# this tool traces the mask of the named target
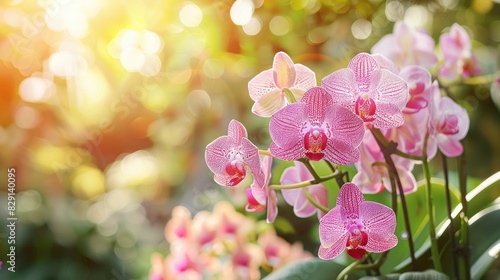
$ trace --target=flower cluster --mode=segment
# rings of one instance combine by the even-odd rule
[[[257,225],[256,221],[238,213],[228,202],[219,202],[211,212],[202,211],[192,217],[188,209],[181,206],[174,208],[171,219],[165,227],[165,236],[170,246],[170,253],[166,258],[159,254],[154,254],[151,259],[152,265],[149,280],[202,279],[260,279],[259,269],[264,269],[268,272],[275,271],[287,264],[299,260],[313,257],[310,253],[304,251],[300,243],[290,244],[283,239],[277,236],[274,230],[268,227],[260,232],[256,231]]]
[[[371,53],[360,53],[353,57],[346,68],[339,69],[324,77],[317,86],[314,71],[301,64],[295,64],[286,53],[280,52],[275,55],[272,69],[261,72],[248,83],[250,97],[255,103],[251,111],[260,117],[269,117],[269,131],[271,142],[268,149],[260,150],[250,141],[243,125],[235,120],[230,122],[227,136],[220,137],[208,145],[206,151],[207,166],[215,173],[215,181],[224,186],[232,187],[237,185],[251,172],[254,182],[247,190],[248,202],[246,210],[252,212],[267,210],[267,222],[273,222],[278,213],[278,196],[275,190],[281,190],[284,201],[292,206],[297,217],[307,217],[317,214],[320,219],[320,258],[330,259],[338,256],[345,248],[350,256],[360,259],[368,252],[383,252],[396,245],[398,239],[393,235],[396,221],[393,210],[375,202],[365,202],[361,193],[377,193],[386,190],[400,194],[416,191],[417,185],[412,170],[416,164],[426,163],[436,155],[438,150],[447,157],[458,157],[463,151],[461,141],[467,133],[469,125],[468,112],[440,89],[439,81],[468,77],[479,73],[477,62],[471,48],[470,38],[464,28],[455,23],[439,40],[442,56],[436,55],[434,40],[424,30],[417,30],[401,21],[394,25],[394,32],[384,37],[371,49]],[[280,179],[281,185],[270,185],[273,158],[296,163],[285,170]],[[323,182],[337,178],[340,189],[337,206],[328,210],[327,189]],[[344,183],[338,166],[354,164],[358,172],[353,178],[353,183]],[[332,169],[332,176],[319,177],[310,161],[326,161]]]

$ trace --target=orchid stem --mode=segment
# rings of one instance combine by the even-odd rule
[[[327,213],[329,212],[329,209],[320,204],[316,201],[314,199],[307,190],[306,188],[303,188],[303,191],[305,195],[309,202],[315,206],[317,208],[326,214]]]
[[[269,185],[268,187],[272,189],[278,190],[285,189],[289,189],[302,188],[307,186],[321,183],[329,180],[334,178],[338,178],[341,173],[337,172],[336,172],[324,177],[318,177],[317,181],[316,179],[305,181],[293,184],[285,185]]]
[[[469,238],[468,217],[468,208],[466,196],[467,192],[466,169],[466,158],[465,147],[462,154],[459,158],[458,164],[459,176],[459,185],[461,196],[461,202],[463,207],[461,216],[462,220],[462,225],[460,234],[461,240],[461,252],[463,256],[463,268],[464,266],[463,274],[461,279],[471,280],[470,263]]]
[[[258,150],[258,153],[261,155],[267,156],[271,156],[273,155],[269,152],[271,151],[265,150]]]
[[[388,147],[390,140],[389,142],[378,128],[372,128],[371,131],[375,138],[380,141],[383,145],[384,147]],[[404,152],[398,149],[395,149],[395,151],[393,153],[404,158],[410,159],[413,160],[422,161],[422,157],[411,155]]]
[[[459,274],[458,267],[458,254],[457,256],[458,250],[457,245],[455,239],[455,229],[453,221],[452,212],[452,207],[450,191],[449,184],[448,172],[447,159],[444,154],[441,153],[445,183],[446,198],[447,206],[447,214],[450,221],[450,239],[452,251],[452,256],[453,260],[452,264],[453,268],[453,273],[454,279],[458,279]]]
[[[319,176],[314,168],[311,164],[309,160],[307,158],[303,158],[298,160],[303,163],[312,175],[313,176],[316,183],[320,182],[321,181],[321,177]]]
[[[290,103],[295,103],[297,102],[294,95],[293,94],[290,89],[286,88],[283,89],[283,90],[285,93],[287,98]]]
[[[392,161],[391,155],[397,151],[397,143],[392,141],[388,142],[378,129],[373,129],[371,130],[374,135],[377,142],[382,152],[387,165],[391,181],[393,210],[397,214],[397,193],[399,193],[403,214],[404,222],[408,237],[408,242],[412,267],[416,270],[416,265],[415,252],[409,217],[406,202],[404,191],[401,182],[400,178],[393,160]],[[384,142],[381,138],[385,139],[386,145]],[[375,136],[378,132],[379,137]],[[396,191],[396,185],[398,191]]]
[[[429,218],[430,237],[431,245],[431,254],[434,267],[437,271],[442,272],[442,268],[441,265],[438,245],[436,237],[434,218],[433,200],[432,193],[431,177],[427,155],[427,145],[429,136],[429,132],[427,132],[425,138],[422,159],[423,157],[423,169],[426,180],[426,194],[427,210]]]
[[[378,271],[380,267],[384,262],[387,257],[387,255],[389,251],[386,251],[381,254],[381,257],[374,262],[370,264],[361,264],[371,255],[369,255],[364,258],[360,260],[358,260],[352,263],[343,270],[341,272],[337,277],[336,279],[339,280],[344,280],[345,278],[350,272],[358,270],[371,270]]]

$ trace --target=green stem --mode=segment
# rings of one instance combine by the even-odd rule
[[[375,138],[382,143],[384,147],[388,147],[390,140],[389,142],[378,128],[372,128],[371,131]],[[395,149],[395,151],[393,153],[404,158],[410,159],[413,160],[422,161],[422,157],[420,157],[408,154],[398,149]]]
[[[331,170],[331,171],[335,173],[339,173],[342,175],[335,178],[339,188],[340,188],[345,184],[345,180],[344,182],[343,178],[346,174],[348,176],[348,172],[342,172],[340,168],[335,168],[335,167],[332,163],[327,160],[324,160]],[[348,179],[350,178],[346,178]]]
[[[303,189],[304,194],[310,203],[314,205],[314,206],[320,210],[325,213],[328,213],[329,211],[329,209],[320,204],[316,201],[313,198],[307,190],[308,189],[304,188]]]
[[[392,141],[387,143],[387,146],[384,146],[382,142],[378,137],[376,140],[387,164],[389,176],[391,181],[392,197],[393,210],[397,214],[397,193],[399,193],[403,214],[404,221],[406,230],[408,235],[408,242],[412,266],[416,270],[415,248],[414,250],[413,236],[411,230],[410,221],[407,208],[405,196],[400,178],[395,165],[390,154],[394,154],[397,149],[397,143]],[[396,185],[398,190],[396,192]],[[379,134],[384,138],[383,135]]]
[[[452,260],[453,273],[454,279],[458,279],[459,274],[458,267],[458,254],[457,256],[458,250],[457,245],[455,241],[455,232],[452,214],[452,205],[449,184],[447,160],[444,154],[441,153],[441,157],[443,166],[443,170],[445,182],[446,201],[447,205],[447,214],[450,221],[450,228],[449,232],[452,251],[452,256],[453,262]]]
[[[459,185],[461,196],[461,202],[463,206],[461,216],[462,223],[461,232],[461,251],[463,258],[463,270],[462,279],[471,280],[470,263],[469,236],[468,219],[468,206],[466,197],[467,193],[466,168],[466,158],[465,147],[461,156],[460,156],[458,164],[459,168]]]
[[[268,156],[272,156],[272,155],[269,150],[258,150],[258,153],[261,155]]]
[[[318,177],[318,179],[315,179],[287,185],[269,185],[268,187],[272,189],[278,190],[285,189],[289,189],[302,188],[307,186],[321,183],[335,178],[335,179],[342,175],[342,173],[336,172],[324,177]]]
[[[429,218],[430,235],[431,247],[431,254],[434,266],[437,271],[442,272],[441,262],[440,262],[438,245],[436,237],[434,218],[433,200],[432,193],[431,177],[427,155],[427,144],[429,136],[429,132],[427,132],[425,138],[424,143],[423,154],[422,159],[423,157],[423,169],[426,180],[426,184],[427,210]]]
[[[343,270],[341,272],[337,277],[336,279],[339,280],[343,280],[347,274],[353,271],[360,270],[371,270],[378,271],[380,267],[385,261],[386,258],[389,251],[386,251],[382,253],[380,258],[376,261],[370,264],[361,264],[371,255],[369,255],[364,258],[360,260],[358,260],[352,263]]]
[[[284,91],[289,102],[290,103],[295,103],[297,102],[294,95],[293,94],[288,88],[284,88],[283,91]]]
[[[312,175],[313,176],[315,181],[318,182],[321,180],[320,176],[319,176],[314,168],[311,164],[310,162],[307,158],[303,158],[298,160],[303,163],[305,163],[304,164],[308,170]]]

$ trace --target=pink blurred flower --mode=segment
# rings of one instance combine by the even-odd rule
[[[264,253],[265,261],[275,270],[280,268],[290,263],[303,259],[312,258],[312,254],[308,252],[303,250],[302,245],[299,243],[290,244],[283,239],[277,235],[273,228],[272,229],[260,234],[257,242],[260,247]]]
[[[390,192],[392,192],[392,186],[389,175],[388,169],[385,165],[373,164],[376,163],[385,163],[385,159],[375,139],[370,131],[366,131],[364,140],[360,148],[361,152],[361,156],[360,161],[356,162],[355,166],[358,172],[352,179],[352,183],[358,186],[363,193],[379,193],[386,189]],[[413,161],[395,155],[390,157],[392,158],[396,167],[396,170],[400,178],[404,193],[409,193],[417,190],[417,184],[412,172],[414,165]]]
[[[247,139],[247,132],[244,126],[236,120],[232,120],[229,124],[228,131],[228,136],[221,136],[206,146],[205,157],[207,165],[211,171],[215,173],[214,180],[219,184],[225,186],[235,186],[245,178],[248,167],[253,174],[254,180],[260,184],[263,184],[264,176],[261,170],[258,149],[254,144]]]
[[[321,87],[313,87],[306,92],[300,102],[290,104],[274,114],[270,120],[269,129],[272,140],[270,151],[273,156],[283,160],[297,160],[305,156],[316,161],[324,158],[333,163],[345,165],[355,162],[359,159],[359,152],[358,147],[362,140],[364,128],[362,121],[346,108],[334,105],[332,97]]]
[[[432,68],[438,62],[438,58],[434,51],[435,43],[433,39],[423,30],[418,30],[401,21],[395,23],[392,35],[388,34],[383,37],[372,47],[371,52],[373,54],[382,54],[391,60],[399,67],[411,65],[419,65],[428,68]]]
[[[305,91],[312,87],[316,86],[316,82],[315,73],[308,68],[300,64],[294,64],[290,57],[285,52],[279,52],[274,56],[273,68],[262,72],[252,79],[248,85],[250,98],[255,101],[252,112],[260,116],[267,117],[272,115],[277,111],[291,102],[285,94],[284,89],[289,89],[293,94],[296,100],[300,100]]]
[[[377,128],[390,128],[402,125],[404,121],[403,116],[401,111],[405,106],[409,98],[408,87],[406,82],[395,74],[385,69],[381,69],[377,62],[370,54],[364,53],[360,53],[351,60],[347,68],[341,69],[334,72],[329,75],[322,80],[322,85],[328,92],[332,94],[334,103],[342,106],[357,114],[363,121],[372,125]]]
[[[268,156],[264,156],[261,164],[264,176],[264,184],[258,184],[255,180],[247,190],[248,203],[245,208],[247,212],[257,212],[262,211],[267,208],[267,222],[272,223],[276,219],[278,212],[277,202],[277,198],[275,190],[268,188],[270,182],[272,165],[272,157]]]
[[[325,213],[319,210],[312,204],[308,200],[304,193],[304,191],[301,187],[300,189],[283,189],[281,192],[286,202],[293,207],[295,215],[301,218],[309,217],[316,213],[320,219]],[[295,162],[295,166],[288,167],[282,174],[280,181],[281,184],[292,184],[314,179],[303,163]],[[316,184],[305,187],[306,191],[308,191],[312,198],[321,205],[328,207],[327,198],[327,191],[323,184]]]
[[[438,147],[442,153],[448,157],[456,157],[463,153],[463,148],[460,142],[466,135],[468,131],[470,122],[469,117],[465,109],[446,96],[442,97],[439,90],[439,87],[435,83],[434,89],[429,122],[428,124],[429,130],[428,150],[427,152],[429,160],[436,155]]]
[[[383,252],[392,248],[397,244],[398,240],[394,233],[396,225],[396,217],[393,210],[384,205],[375,202],[365,201],[361,192],[355,184],[347,183],[342,186],[339,192],[336,206],[320,220],[319,230],[319,234],[321,245],[318,254],[321,259],[332,259],[336,257],[346,249],[348,254],[355,259],[361,259],[366,252]]]
[[[188,209],[182,206],[176,206],[172,211],[172,217],[166,225],[164,234],[167,241],[171,243],[180,240],[186,240],[189,238],[190,230],[191,218],[191,214]]]
[[[444,65],[439,70],[439,76],[451,80],[455,79],[459,75],[466,78],[480,73],[477,60],[472,50],[471,41],[469,35],[463,27],[456,23],[454,23],[449,32],[441,35],[440,40],[440,47],[444,56]]]

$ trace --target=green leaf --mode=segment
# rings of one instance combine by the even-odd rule
[[[373,277],[374,276],[364,277],[360,278],[360,280],[449,280],[448,276],[440,272],[433,270],[427,270],[423,272],[408,272],[401,274],[391,274],[383,276]]]
[[[469,230],[470,254],[472,265],[471,269],[472,279],[479,279],[483,276],[499,254],[500,248],[500,228],[498,222],[500,219],[500,202],[485,209],[469,219],[470,223]]]
[[[292,263],[271,274],[264,278],[264,280],[298,280],[303,279],[326,280],[336,279],[335,278],[345,267],[339,264],[332,261],[327,261],[316,258],[308,259]],[[349,279],[359,279],[353,274],[349,274]]]

